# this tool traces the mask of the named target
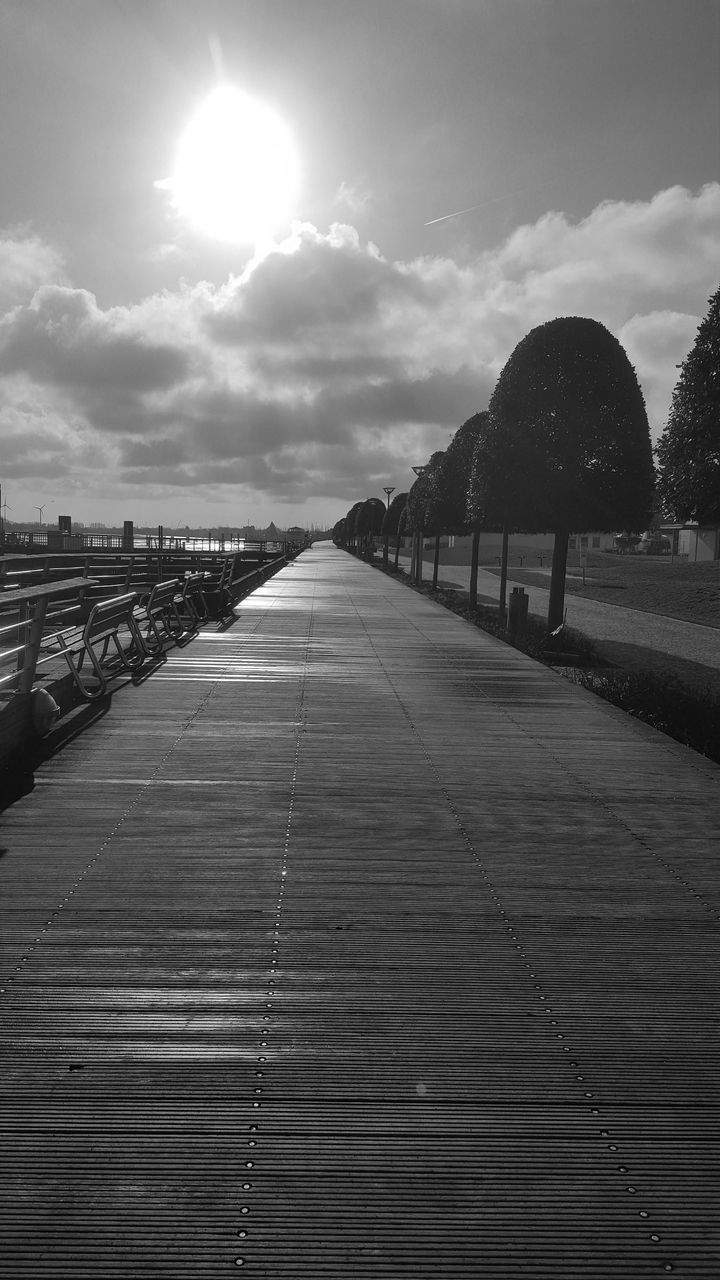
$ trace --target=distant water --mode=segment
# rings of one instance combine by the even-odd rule
[[[173,534],[165,532],[163,544],[165,548],[169,548],[174,542],[181,542],[187,550],[194,551],[213,550],[242,551],[246,545],[243,538],[227,538],[223,540],[217,538],[201,537],[185,537],[179,534]],[[136,532],[134,536],[134,546],[138,549],[157,549],[158,540],[156,535],[150,535],[140,534]]]

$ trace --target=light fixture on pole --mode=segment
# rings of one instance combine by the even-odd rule
[[[413,550],[411,556],[411,581],[416,583],[419,586],[421,582],[422,568],[422,546],[423,538],[422,531],[418,532],[417,529],[413,534]],[[427,469],[427,464],[421,465],[413,465],[412,470],[419,479]]]
[[[382,488],[386,496],[388,510],[390,503],[390,498],[391,494],[395,491],[395,486],[386,486]]]

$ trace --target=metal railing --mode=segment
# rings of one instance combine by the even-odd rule
[[[81,619],[84,596],[93,580],[78,575],[76,578],[11,589],[0,594],[0,695],[17,692],[27,694],[31,692],[38,668],[51,662],[58,663],[57,651],[41,654],[43,641],[60,630],[75,624]]]
[[[61,553],[91,551],[132,551],[159,550],[165,552],[198,551],[225,552],[258,551],[263,553],[266,549],[299,547],[292,539],[249,541],[236,534],[211,534],[199,536],[185,535],[181,537],[165,533],[152,534],[136,532],[131,536],[113,532],[103,533],[85,530],[67,534],[51,527],[43,530],[13,530],[4,534],[4,554],[26,554]]]

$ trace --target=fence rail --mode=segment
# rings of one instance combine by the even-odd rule
[[[236,534],[210,534],[206,536],[170,535],[160,531],[153,534],[136,532],[131,535],[111,532],[82,531],[66,533],[51,527],[41,530],[15,530],[5,533],[0,542],[0,552],[8,553],[40,554],[44,552],[59,553],[90,551],[132,551],[158,550],[167,552],[184,551],[213,551],[223,553],[298,545],[291,539],[249,541]]]
[[[38,667],[56,658],[56,654],[41,656],[42,640],[48,635],[78,620],[81,614],[85,594],[94,583],[94,579],[82,575],[69,578],[6,590],[0,594],[0,692],[18,692],[25,695],[31,692]]]

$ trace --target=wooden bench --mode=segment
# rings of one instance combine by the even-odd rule
[[[233,558],[229,557],[222,562],[217,571],[207,575],[204,592],[204,597],[209,615],[215,619],[222,619],[229,611],[232,605]]]
[[[159,656],[169,644],[185,642],[191,638],[196,627],[186,625],[187,619],[181,615],[178,604],[182,599],[179,579],[173,578],[156,584],[145,599],[141,601],[134,611],[135,622],[141,633],[144,646],[148,656]]]
[[[108,677],[122,671],[132,671],[141,666],[148,654],[135,617],[137,595],[133,592],[101,602],[93,606],[85,626],[59,632],[51,639],[58,645],[83,696],[91,702],[106,694]],[[88,684],[82,667],[87,657],[98,684]]]
[[[203,572],[190,573],[186,574],[182,584],[182,590],[175,596],[175,607],[182,621],[187,624],[191,630],[196,630],[199,625],[209,617],[208,605],[204,595],[208,584],[207,576]]]

